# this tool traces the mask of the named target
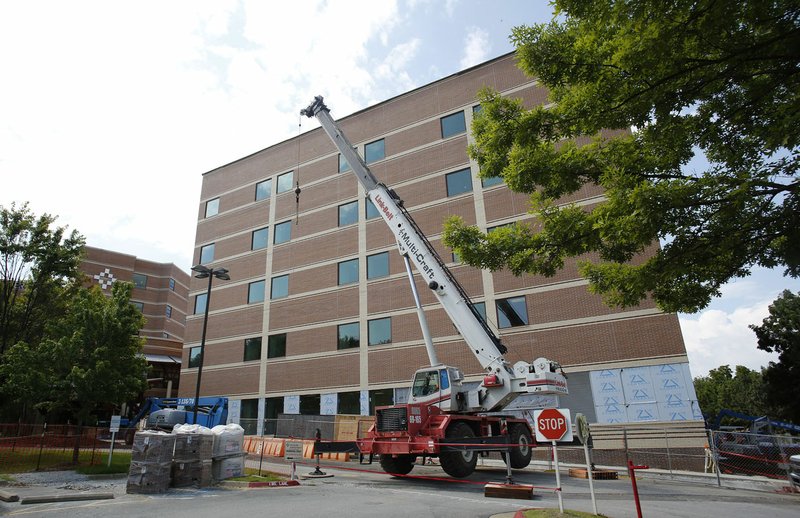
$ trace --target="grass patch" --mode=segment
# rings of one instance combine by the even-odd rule
[[[258,475],[258,469],[254,468],[249,468],[245,467],[245,476],[231,478],[229,480],[245,482],[271,482],[284,481],[289,479],[289,477],[281,474],[262,470],[260,475]]]
[[[75,470],[93,465],[105,467],[108,459],[108,452],[102,451],[80,450],[77,464],[73,462],[73,452],[72,448],[51,449],[45,448],[40,452],[36,449],[28,449],[11,453],[5,449],[0,451],[0,474],[31,472],[35,471],[64,470]],[[112,458],[112,467],[117,466],[118,471],[109,471],[115,473],[129,470],[130,452],[126,451],[115,451]]]
[[[598,516],[603,517],[606,515],[595,515],[591,513],[577,511],[566,509],[561,513],[556,509],[551,509],[531,509],[523,511],[522,515],[526,518],[560,518],[564,517],[585,518],[589,518]]]

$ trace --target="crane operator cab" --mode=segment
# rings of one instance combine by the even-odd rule
[[[461,382],[464,376],[458,368],[440,365],[419,370],[415,374],[412,386],[410,403],[425,403],[434,404],[444,411],[451,411],[451,397],[461,391]]]

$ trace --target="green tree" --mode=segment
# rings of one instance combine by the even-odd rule
[[[800,294],[794,294],[787,289],[769,307],[769,316],[763,320],[761,326],[750,325],[758,338],[758,348],[770,352],[779,353],[778,362],[771,362],[763,371],[766,393],[771,405],[775,410],[775,417],[800,424],[800,402],[797,395],[797,382],[800,378]]]
[[[0,362],[6,349],[20,341],[36,345],[44,337],[46,324],[63,313],[65,303],[71,295],[71,288],[80,275],[78,270],[85,240],[76,230],[68,234],[65,227],[54,227],[55,217],[45,214],[37,218],[30,210],[27,203],[19,207],[12,203],[10,208],[0,207]]]
[[[684,0],[665,2],[650,0],[555,0],[557,19],[549,24],[515,27],[512,36],[520,68],[548,88],[551,104],[527,109],[520,102],[486,89],[478,95],[483,109],[472,125],[475,142],[468,151],[479,164],[482,177],[502,177],[511,190],[531,194],[534,223],[510,225],[487,234],[455,218],[446,221],[444,240],[469,265],[495,270],[508,267],[514,274],[554,275],[569,257],[578,257],[580,272],[609,305],[629,308],[650,295],[666,311],[696,312],[706,306],[728,279],[746,276],[754,265],[785,268],[787,275],[800,275],[800,185],[798,174],[800,111],[800,10],[795,0],[736,2]],[[606,200],[593,206],[575,206],[558,200],[589,185],[603,188]],[[706,170],[690,170],[685,166],[699,152],[709,160]]]
[[[49,329],[49,336],[34,348],[22,341],[9,349],[4,365],[0,366],[0,375],[6,380],[2,390],[4,397],[22,405],[29,405],[45,414],[66,416],[80,424],[93,421],[98,411],[109,405],[119,405],[130,399],[146,388],[147,363],[141,353],[144,340],[136,336],[144,321],[142,313],[130,303],[132,283],[115,282],[110,297],[106,297],[97,286],[80,289],[68,306],[65,315]]]
[[[728,365],[724,365],[710,371],[708,376],[694,378],[694,385],[701,411],[708,418],[713,418],[723,409],[728,409],[748,415],[759,416],[768,415],[768,408],[764,392],[762,376],[760,372],[749,369],[743,366],[736,366],[734,373]]]

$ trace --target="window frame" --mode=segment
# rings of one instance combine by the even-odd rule
[[[132,275],[132,281],[134,288],[145,289],[147,288],[148,276],[144,274],[134,272]],[[141,282],[137,282],[137,279],[143,279],[143,283]]]
[[[270,300],[276,300],[288,297],[289,293],[289,284],[288,286],[289,278],[289,274],[282,275],[271,277],[270,292]],[[285,278],[285,293],[277,295],[276,297],[275,293],[276,285],[276,281],[283,282]]]
[[[356,199],[356,201],[345,203],[338,206],[337,211],[337,219],[338,227],[348,226],[353,224],[357,224],[359,219],[358,202]],[[348,207],[349,212],[351,207],[353,207],[352,214],[348,214],[352,220],[343,223],[342,209]]]
[[[244,339],[243,358],[242,362],[257,361],[261,359],[262,337],[252,337]],[[251,357],[248,357],[248,349],[251,353]],[[253,347],[254,343],[258,343],[257,347]],[[254,354],[254,351],[257,351],[257,354]]]
[[[446,192],[448,197],[453,197],[473,192],[474,188],[472,181],[471,168],[465,168],[445,174]],[[464,175],[469,181],[469,188],[466,190],[459,190],[456,192],[451,192],[451,179],[453,179],[453,187],[459,187],[460,185],[455,183],[456,175]]]
[[[251,232],[251,251],[260,250],[268,248],[269,242],[269,226],[258,229]],[[266,235],[263,241],[263,246],[255,247],[256,238],[256,234],[260,232],[266,231]]]
[[[219,213],[219,203],[220,199],[221,198],[217,197],[206,201],[204,214],[205,214],[204,218],[209,218],[215,216]],[[213,206],[213,213],[209,213],[209,209]]]
[[[380,212],[370,198],[367,197],[365,207],[365,220],[368,221],[376,218],[380,218],[381,216]],[[374,212],[373,215],[369,213]]]
[[[359,262],[358,258],[337,262],[337,284],[340,286],[355,284],[359,283]],[[355,279],[351,275],[348,279],[343,281],[343,267],[348,268],[352,267],[353,263],[355,266]],[[345,271],[344,274],[350,273],[349,271]]]
[[[268,346],[267,355],[267,359],[285,357],[286,353],[287,333],[279,333],[272,335],[268,336],[268,341],[267,348]],[[273,339],[277,339],[282,337],[283,342],[279,345],[273,343]],[[272,352],[276,349],[280,349],[281,353],[279,354],[275,354]]]
[[[253,304],[264,303],[266,296],[265,291],[266,287],[264,278],[250,283],[249,282],[248,287],[247,304]],[[254,298],[254,293],[257,297],[258,294],[253,291],[255,287],[260,284],[262,288],[261,287],[260,301],[258,298]]]
[[[381,318],[373,319],[367,321],[368,335],[368,346],[381,345],[388,344],[392,343],[392,336],[391,317],[385,317]],[[372,328],[373,324],[377,325],[386,321],[388,321],[389,329],[389,336],[388,340],[380,341],[374,341],[373,337]]]
[[[214,261],[215,251],[215,242],[206,244],[200,247],[199,260],[198,259],[199,264],[206,265]],[[210,258],[205,258],[206,253],[210,253]]]
[[[515,327],[522,327],[530,324],[530,320],[528,314],[527,301],[525,295],[510,297],[495,300],[495,304],[497,320],[499,329],[507,329]],[[512,323],[506,312],[501,309],[501,303],[508,303],[509,307],[514,310],[517,317],[525,317],[520,319],[523,323],[516,324]],[[523,315],[521,315],[514,306],[512,301],[517,302],[521,300],[525,310]]]
[[[441,117],[440,120],[440,127],[442,140],[465,133],[467,129],[466,122],[466,117],[464,111],[463,110]],[[446,126],[448,127],[446,133]]]
[[[187,368],[199,368],[200,357],[202,354],[202,346],[197,346],[189,348],[189,354],[187,362]]]
[[[360,348],[360,324],[356,321],[337,325],[337,350],[341,350],[354,349]],[[347,342],[353,344],[346,347],[342,347],[343,341],[342,328],[346,326],[353,326],[356,331],[356,336],[345,335],[344,334],[345,338],[349,338],[354,340],[354,342]]]
[[[389,254],[388,250],[374,254],[368,255],[366,259],[367,259],[366,267],[367,269],[367,280],[379,279],[391,276]],[[371,266],[370,268],[371,259],[374,260],[379,257],[385,257],[385,274],[375,275],[371,274]]]
[[[291,241],[291,220],[287,220],[273,225],[273,244],[277,245],[289,242]],[[277,241],[278,237],[282,233],[278,231],[283,229],[288,228],[288,236],[285,240]]]
[[[366,164],[373,163],[382,160],[386,157],[385,144],[385,139],[381,138],[365,144],[364,151],[364,160]],[[371,157],[372,153],[369,151],[376,148],[370,148],[370,146],[380,144],[380,157]]]
[[[255,194],[254,201],[260,201],[265,200],[271,198],[272,188],[271,183],[273,179],[269,178],[267,179],[256,183],[255,188]],[[267,189],[260,189],[260,186],[263,186],[266,185]],[[266,191],[266,192],[259,197],[259,193]]]
[[[204,314],[205,312],[208,297],[208,293],[203,293],[195,295],[194,310],[194,314]],[[198,310],[198,304],[202,297],[202,301],[203,299],[202,305],[202,309]]]
[[[276,181],[276,194],[280,194],[292,191],[294,187],[294,171],[292,170],[285,173],[278,175]],[[288,187],[282,184],[282,180],[289,176],[289,183]]]

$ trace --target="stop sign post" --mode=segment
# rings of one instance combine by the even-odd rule
[[[549,408],[535,411],[534,416],[536,440],[541,442],[560,441],[572,442],[572,429],[570,409],[563,409]]]
[[[553,450],[553,457],[555,464],[555,470],[559,511],[563,513],[563,505],[558,457],[556,445],[556,441],[572,441],[572,429],[570,411],[566,409],[549,408],[549,409],[538,410],[534,411],[534,417],[536,440],[542,442],[551,442]]]

